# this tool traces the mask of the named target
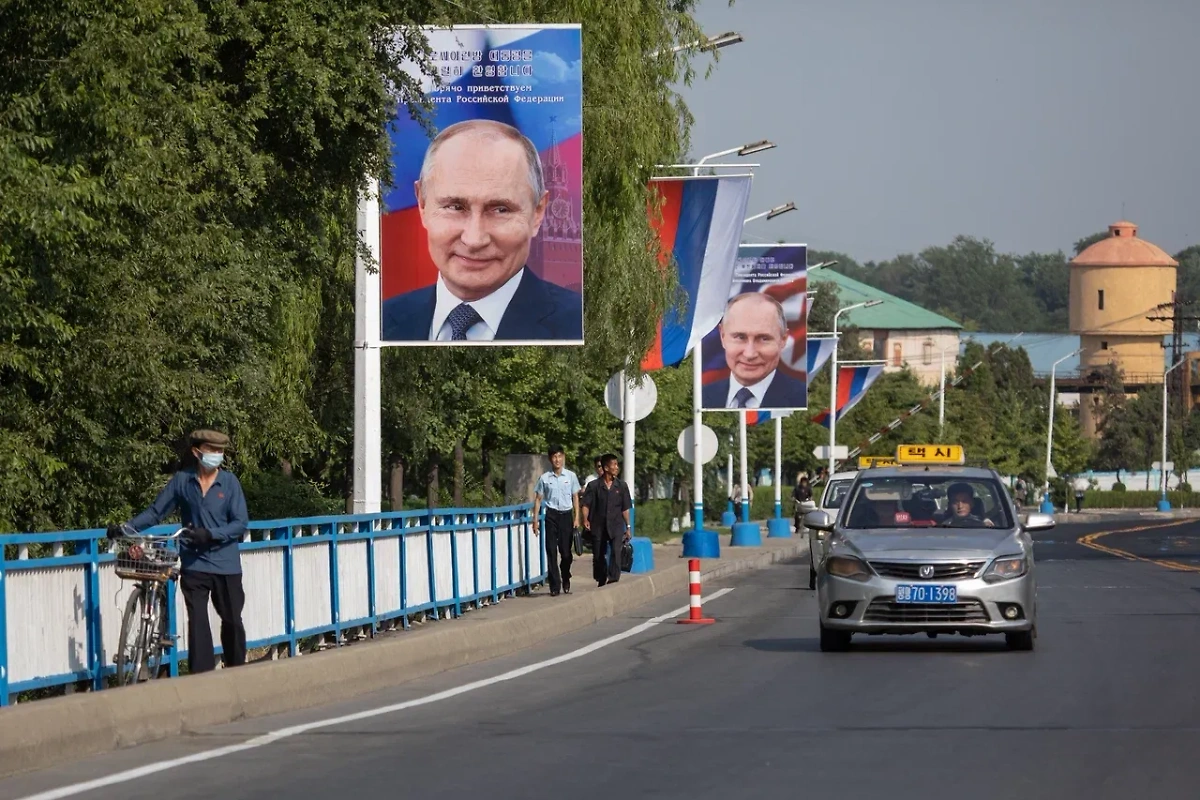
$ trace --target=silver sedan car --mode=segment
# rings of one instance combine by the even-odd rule
[[[1009,649],[1033,650],[1036,633],[1036,587],[1032,541],[1028,533],[1053,527],[1053,516],[1032,513],[1022,520],[997,474],[991,469],[948,466],[929,467],[901,466],[861,471],[837,512],[811,511],[803,518],[806,527],[826,532],[824,556],[816,571],[821,650],[846,650],[854,633],[877,634],[1004,634]]]

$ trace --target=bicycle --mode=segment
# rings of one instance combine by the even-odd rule
[[[179,551],[177,539],[186,531],[182,528],[167,536],[144,535],[123,524],[121,537],[113,540],[113,550],[116,555],[116,575],[121,579],[135,582],[135,586],[127,601],[121,624],[118,647],[115,657],[117,683],[122,686],[159,678],[167,651],[175,645],[166,628],[169,615],[167,600],[167,581],[177,579],[179,575]]]

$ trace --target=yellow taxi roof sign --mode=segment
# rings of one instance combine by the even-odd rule
[[[892,456],[858,456],[858,465],[860,469],[866,469],[874,467],[885,467],[896,466],[900,463]]]
[[[907,445],[903,444],[897,447],[896,460],[899,464],[942,464],[963,465],[965,461],[965,454],[962,445],[936,444]]]

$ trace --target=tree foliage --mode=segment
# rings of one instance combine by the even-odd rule
[[[400,66],[410,58],[428,67],[420,25],[506,21],[583,22],[585,88],[586,348],[580,351],[389,352],[385,360],[385,451],[389,462],[428,469],[467,447],[484,464],[492,452],[537,451],[560,439],[585,453],[607,448],[614,427],[599,401],[608,372],[643,353],[653,337],[655,313],[672,299],[672,274],[659,268],[646,210],[646,184],[655,164],[672,163],[686,151],[690,117],[674,88],[691,80],[695,50],[673,48],[701,38],[690,0],[643,0],[619,5],[586,0],[478,0],[469,6],[404,0],[244,0],[236,4],[203,0],[23,0],[0,11],[0,292],[0,529],[89,525],[119,517],[147,500],[177,464],[179,444],[188,430],[205,424],[227,428],[236,442],[232,465],[245,474],[276,469],[344,494],[348,485],[352,439],[354,210],[365,176],[388,178],[386,123],[400,102],[414,101],[416,83]]]

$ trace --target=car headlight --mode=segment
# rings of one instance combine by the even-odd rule
[[[866,581],[871,577],[872,573],[866,562],[856,557],[850,556],[834,556],[827,559],[825,563],[827,573],[832,576],[859,581]]]
[[[997,582],[1023,576],[1027,571],[1028,564],[1025,556],[1013,556],[995,559],[983,576],[984,580],[988,582]]]

